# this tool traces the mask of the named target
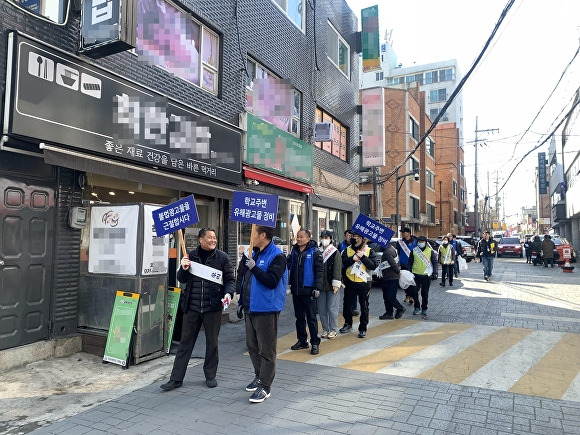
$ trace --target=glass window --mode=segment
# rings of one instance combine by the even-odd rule
[[[201,23],[192,18],[190,14],[163,0],[159,0],[151,3],[139,2],[137,10],[137,35],[136,52],[139,57],[139,61],[149,65],[156,65],[165,69],[174,75],[184,79],[214,94],[218,93],[219,45],[219,36]]]
[[[433,172],[429,170],[426,170],[426,185],[431,188],[433,189],[435,184],[434,182],[435,180],[434,176],[435,177]]]
[[[428,84],[436,83],[439,81],[438,78],[438,72],[436,71],[433,71],[425,73],[425,83]]]
[[[447,100],[446,89],[447,88],[443,88],[441,89],[431,90],[430,93],[430,101],[431,103],[445,101]]]
[[[414,138],[417,142],[419,139],[419,127],[417,123],[414,119],[410,117],[409,120],[409,133],[413,139]]]
[[[36,15],[40,18],[48,20],[58,24],[65,24],[68,12],[68,0],[9,0],[14,4],[22,9],[26,12]]]
[[[434,145],[435,145],[433,141],[430,137],[427,137],[425,141],[426,151],[430,156],[434,157]]]
[[[382,72],[377,72],[376,75],[376,81],[380,81],[383,80],[384,76],[384,72],[380,71]]]
[[[435,206],[431,204],[427,204],[427,209],[428,221],[431,223],[435,223]]]
[[[331,141],[325,142],[315,142],[315,146],[321,148],[325,151],[330,153],[342,160],[346,161],[347,157],[347,127],[327,112],[319,108],[316,108],[315,115],[315,122],[328,122],[332,123],[332,136]]]
[[[328,26],[329,30],[328,37],[328,50],[327,55],[330,61],[348,78],[350,78],[350,47],[329,21]]]
[[[464,163],[462,162],[459,163],[460,175],[463,176],[464,176]]]
[[[413,171],[419,169],[419,163],[416,159],[412,158],[409,161],[410,171]]]
[[[411,205],[410,213],[412,218],[419,219],[420,216],[419,211],[419,199],[414,197],[410,197],[410,207]]]
[[[457,183],[454,179],[452,185],[453,195],[456,196],[457,196]]]
[[[299,29],[304,30],[304,15],[303,13],[305,0],[273,0],[274,2],[288,17]]]
[[[454,210],[454,224],[457,225],[458,223],[458,214],[457,210]]]

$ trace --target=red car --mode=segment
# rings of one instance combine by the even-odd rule
[[[517,256],[521,258],[523,257],[523,247],[520,241],[520,237],[502,237],[498,243],[498,247],[497,256],[499,257],[508,255]]]

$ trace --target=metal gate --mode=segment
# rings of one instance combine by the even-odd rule
[[[54,185],[30,180],[0,178],[0,276],[0,350],[27,344],[49,338],[49,312],[55,208],[54,199]]]

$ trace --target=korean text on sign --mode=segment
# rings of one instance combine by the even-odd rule
[[[166,206],[159,208],[152,212],[153,219],[158,237],[181,229],[198,222],[199,220],[193,195],[191,195]]]
[[[234,192],[231,215],[230,219],[235,221],[248,223],[272,227],[276,227],[276,223],[278,204],[278,197],[275,195],[264,194],[251,192]]]
[[[358,217],[354,223],[352,228],[354,232],[362,236],[371,240],[384,247],[386,247],[390,240],[394,234],[394,231],[388,228],[368,217],[360,213]]]

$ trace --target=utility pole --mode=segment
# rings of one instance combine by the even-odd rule
[[[382,214],[382,204],[381,191],[381,187],[378,182],[379,172],[379,168],[373,165],[372,170],[373,195],[374,202],[373,206],[375,217],[378,222],[381,222]]]
[[[475,153],[475,192],[474,215],[475,219],[474,228],[475,237],[480,236],[479,231],[479,224],[480,226],[478,207],[479,207],[478,200],[478,148],[479,142],[485,139],[478,139],[478,133],[499,131],[499,129],[490,129],[478,130],[478,118],[476,115],[475,141],[474,139]]]

